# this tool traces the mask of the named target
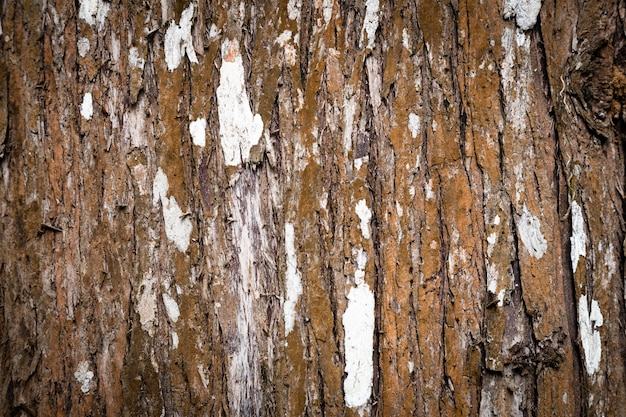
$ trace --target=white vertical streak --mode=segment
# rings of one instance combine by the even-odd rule
[[[286,298],[284,304],[285,336],[293,330],[295,319],[295,310],[297,302],[302,292],[301,276],[297,268],[297,258],[295,250],[295,239],[294,226],[290,223],[285,223],[285,239],[286,261],[287,270],[286,273]]]
[[[373,294],[366,282],[362,282],[355,287],[351,289],[348,295],[348,306],[342,318],[342,323],[344,328],[345,346],[345,371],[347,375],[344,384],[345,404],[351,408],[357,408],[364,407],[370,398],[373,380],[373,349],[374,315],[375,302]]]
[[[236,246],[237,260],[234,273],[232,290],[236,295],[238,302],[235,321],[237,339],[233,351],[229,356],[229,390],[234,410],[233,415],[259,415],[261,404],[260,359],[254,309],[261,285],[258,278],[261,253],[268,250],[260,211],[261,199],[258,182],[253,178],[243,177],[235,184],[229,196],[233,231],[233,242]],[[267,361],[271,363],[271,357]]]
[[[599,331],[596,329],[603,325],[603,318],[597,301],[592,299],[591,304],[591,310],[590,312],[586,295],[581,295],[578,308],[578,317],[581,341],[585,355],[585,366],[588,374],[592,375],[598,370],[601,357],[601,340]]]
[[[83,118],[90,121],[93,115],[93,101],[92,94],[88,92],[89,93],[85,93],[81,107],[80,112]]]
[[[572,235],[570,238],[571,245],[570,254],[572,264],[573,272],[576,272],[579,259],[580,256],[586,257],[586,248],[587,238],[585,230],[585,226],[581,208],[575,200],[571,204],[572,224]]]
[[[370,210],[367,206],[366,200],[362,199],[356,204],[355,211],[358,216],[359,216],[360,220],[360,227],[362,234],[365,239],[370,239],[370,234],[369,223],[371,219],[372,215]]]

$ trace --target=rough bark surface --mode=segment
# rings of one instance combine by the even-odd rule
[[[0,414],[16,416],[250,416],[301,415],[536,416],[617,416],[626,409],[625,248],[624,195],[626,127],[626,6],[623,0],[383,1],[290,0],[245,2],[194,0],[24,0],[0,1]]]

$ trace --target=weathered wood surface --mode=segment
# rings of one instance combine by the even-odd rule
[[[624,267],[624,164],[626,120],[626,4],[622,1],[524,0],[482,1],[352,2],[299,0],[255,2],[210,1],[26,0],[1,2],[0,77],[0,415],[185,416],[320,415],[519,416],[618,416],[626,408]]]

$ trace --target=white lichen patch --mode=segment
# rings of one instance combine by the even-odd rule
[[[219,132],[226,166],[237,166],[249,160],[250,149],[259,142],[263,131],[263,121],[259,114],[253,115],[249,102],[245,86],[244,69],[238,41],[226,39],[222,45],[222,64],[220,70],[220,83],[217,89],[218,114],[220,123]]]
[[[81,384],[81,391],[86,394],[90,391],[93,377],[94,377],[94,373],[89,369],[89,361],[82,361],[79,365],[77,370],[74,374],[75,379]]]
[[[362,48],[366,34],[367,36],[367,48],[372,48],[375,40],[376,31],[377,31],[379,23],[379,0],[366,0],[366,7],[365,16],[362,29],[360,43]]]
[[[302,5],[302,0],[289,0],[287,5],[288,15],[289,19],[293,20],[297,20],[296,21],[300,19],[300,13]]]
[[[90,121],[93,115],[93,101],[92,94],[88,92],[84,95],[80,110],[80,112],[83,118]]]
[[[84,20],[90,25],[94,26],[97,22],[100,30],[102,28],[110,7],[109,1],[97,0],[79,0],[80,4],[79,13],[79,18]]]
[[[369,156],[366,155],[366,156],[359,158],[355,159],[354,162],[354,168],[358,171],[364,164],[369,162]]]
[[[286,262],[286,296],[284,304],[285,335],[288,335],[293,330],[295,321],[295,311],[298,300],[302,292],[301,276],[297,266],[297,258],[295,248],[295,237],[294,226],[290,223],[285,223],[285,240]]]
[[[145,64],[145,60],[140,56],[139,51],[137,47],[131,47],[129,50],[128,60],[131,67],[143,70]]]
[[[427,201],[430,201],[434,199],[435,197],[435,193],[434,195],[433,188],[432,179],[428,179],[430,180],[425,184],[425,197]]]
[[[77,44],[77,48],[79,55],[80,56],[84,58],[89,52],[90,50],[90,44],[88,39],[84,37],[82,37],[78,39]]]
[[[417,114],[413,113],[410,113],[409,116],[408,127],[411,133],[412,138],[416,139],[419,133],[420,133],[421,127],[421,122],[420,118]]]
[[[529,253],[537,259],[539,259],[547,252],[547,242],[540,230],[540,224],[539,219],[532,214],[524,203],[523,212],[518,223],[518,233],[525,247]]]
[[[585,230],[585,225],[582,210],[578,203],[574,200],[571,205],[572,225],[572,234],[570,238],[571,247],[570,252],[573,271],[574,273],[576,272],[578,263],[580,256],[585,257],[586,255],[586,248],[587,238]]]
[[[161,168],[158,168],[153,184],[153,205],[157,205],[161,200],[166,235],[168,239],[175,244],[179,251],[184,252],[188,249],[193,226],[188,216],[184,215],[176,200],[173,196],[168,198],[167,194],[169,190],[169,183],[167,177]]]
[[[172,350],[174,350],[178,348],[179,344],[179,338],[177,332],[174,331],[173,330],[171,335],[172,337]]]
[[[525,135],[527,128],[528,109],[532,101],[529,94],[532,89],[532,73],[530,51],[530,37],[519,30],[515,30],[509,27],[505,27],[501,40],[502,48],[505,54],[500,68],[503,97],[505,102],[507,127],[511,128],[511,133],[515,135]]]
[[[283,48],[285,60],[289,66],[294,66],[296,62],[296,50],[293,44],[290,42],[292,37],[292,32],[289,30],[284,30],[281,34],[276,40],[275,42]],[[296,34],[293,43],[297,43],[300,37]]]
[[[204,388],[208,388],[210,381],[208,373],[209,373],[207,369],[206,371],[203,364],[200,364],[196,366],[202,383],[204,387]]]
[[[365,281],[365,269],[367,262],[367,252],[362,249],[357,250],[353,251],[355,258],[357,266],[354,277],[354,282],[356,286],[363,284]]]
[[[167,293],[163,293],[162,296],[163,303],[165,307],[166,313],[171,322],[175,323],[179,320],[180,312],[179,307],[176,301]]]
[[[189,128],[193,144],[197,146],[204,147],[206,144],[206,127],[207,123],[205,118],[199,118],[194,121],[190,123]]]
[[[409,51],[411,51],[411,40],[410,35],[407,28],[404,28],[402,34],[402,41],[403,47]]]
[[[487,248],[487,253],[488,257],[490,257],[493,251],[495,245],[497,241],[497,236],[495,232],[492,232],[487,238],[488,247]]]
[[[359,228],[361,229],[362,234],[365,239],[370,239],[370,230],[369,225],[372,215],[370,210],[367,205],[366,201],[363,199],[356,204],[355,211],[358,216],[360,220]]]
[[[346,405],[351,408],[362,408],[366,406],[371,395],[373,376],[373,356],[374,310],[375,306],[374,295],[366,283],[362,282],[352,289],[347,296],[348,305],[342,319],[344,329],[345,359],[345,366],[346,378],[343,385]]]
[[[603,325],[603,317],[597,301],[592,299],[591,302],[591,310],[590,312],[586,294],[580,296],[578,310],[578,316],[580,336],[585,356],[585,366],[588,374],[593,375],[599,368],[601,357],[601,340],[599,331],[597,329]]]
[[[191,32],[194,9],[194,4],[190,2],[190,5],[182,12],[180,20],[178,24],[172,20],[164,38],[164,50],[166,63],[169,71],[172,71],[180,65],[182,58],[186,53],[191,63],[198,63],[193,45]]]
[[[291,40],[292,36],[292,32],[289,30],[284,30],[279,37],[275,40],[277,41],[274,42],[283,47]]]
[[[496,295],[498,301],[497,305],[500,307],[503,306],[504,298],[506,294],[506,290],[503,288],[498,291],[498,285],[500,281],[500,275],[497,268],[494,264],[487,262],[487,290],[492,294]]]
[[[542,0],[504,0],[503,15],[504,19],[511,19],[515,17],[517,26],[523,30],[528,30],[535,26],[542,4]]]

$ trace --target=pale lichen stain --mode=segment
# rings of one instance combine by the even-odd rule
[[[547,252],[547,242],[540,230],[540,223],[537,217],[532,214],[524,203],[523,212],[519,219],[518,230],[519,235],[525,247],[531,255],[538,259],[539,259]]]
[[[141,327],[145,331],[152,337],[153,332],[153,321],[156,317],[157,309],[157,297],[156,292],[157,284],[156,279],[152,274],[152,270],[144,275],[140,285],[136,303],[135,304],[135,311],[139,314]]]

